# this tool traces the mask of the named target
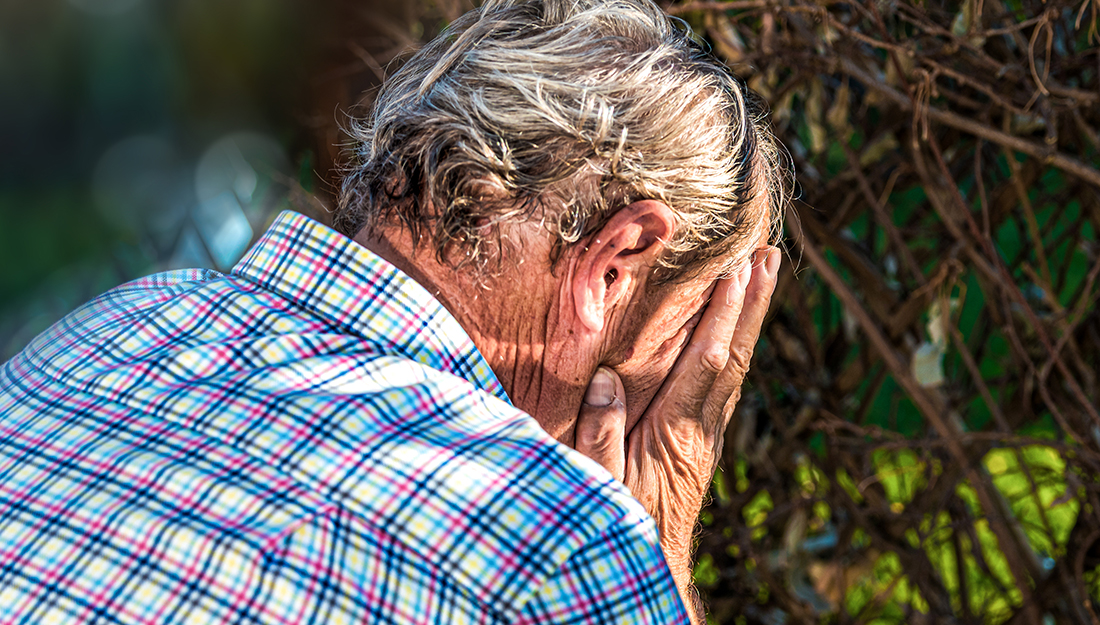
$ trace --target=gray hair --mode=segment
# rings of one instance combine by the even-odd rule
[[[508,223],[539,218],[555,236],[554,261],[563,249],[599,230],[616,210],[637,199],[660,199],[674,211],[678,224],[656,271],[661,282],[686,277],[718,258],[727,270],[742,262],[761,237],[774,237],[786,196],[787,174],[761,102],[694,40],[686,28],[648,0],[491,0],[452,23],[440,36],[413,55],[382,87],[369,118],[352,123],[356,153],[343,184],[333,226],[350,237],[365,227],[373,233],[386,224],[402,223],[418,242],[426,233],[439,260],[457,267],[507,257],[504,232]]]

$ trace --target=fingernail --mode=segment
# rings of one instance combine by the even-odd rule
[[[769,278],[773,278],[776,276],[781,263],[781,254],[777,247],[771,247],[764,262],[764,269]]]
[[[727,292],[727,305],[732,305],[743,296],[748,284],[750,282],[754,264],[753,259],[749,259],[736,275],[737,289],[729,289]]]
[[[604,367],[599,367],[595,373],[586,391],[584,398],[585,404],[595,407],[605,407],[610,405],[614,401],[616,388],[614,375],[611,371]]]

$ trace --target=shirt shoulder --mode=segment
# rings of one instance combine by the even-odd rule
[[[688,624],[690,620],[656,540],[655,532],[650,524],[624,522],[610,528],[594,540],[573,554],[555,574],[538,587],[524,606],[520,617],[515,622],[521,625],[546,625],[595,622],[627,625],[641,623],[666,624]]]
[[[511,623],[534,595],[558,574],[575,555],[612,534],[645,569],[646,576],[667,568],[660,553],[654,524],[636,500],[598,464],[551,439],[529,415],[457,378],[425,368],[419,382],[378,394],[375,413],[387,415],[364,441],[367,445],[354,466],[326,472],[339,503],[373,525],[386,528],[430,564],[472,592],[487,609]],[[625,572],[605,569],[600,584],[617,585]],[[404,362],[391,363],[396,368],[421,367]],[[411,379],[406,373],[385,378]]]
[[[362,557],[382,576],[415,570],[427,589],[442,579],[500,622],[511,622],[540,593],[610,536],[646,572],[663,565],[653,523],[635,499],[599,465],[550,438],[531,417],[511,405],[489,368],[453,318],[419,286],[361,248],[298,216],[280,220],[244,263],[230,275],[198,270],[160,274],[119,287],[90,302],[43,334],[0,371],[0,456],[27,489],[20,505],[28,511],[66,501],[57,512],[72,528],[88,527],[106,505],[135,524],[122,534],[101,534],[121,551],[143,531],[174,537],[153,549],[207,544],[247,545],[247,553],[266,551],[338,511],[359,529]],[[70,559],[84,558],[92,536],[77,529],[57,552]],[[176,561],[144,557],[123,561],[135,580]],[[47,526],[36,534],[6,534],[10,545],[34,544],[52,530]],[[604,573],[584,583],[614,583],[618,574],[602,564],[580,568]],[[244,594],[250,578],[246,575],[219,581]],[[327,564],[311,559],[319,577]]]
[[[182,293],[223,277],[219,272],[205,269],[183,269],[155,274],[125,283],[94,298],[67,315],[27,344],[17,357],[35,365],[46,366],[57,371],[65,371],[88,363],[89,352],[94,352],[97,341],[120,334],[125,327],[140,324],[143,317],[161,304],[174,302]]]

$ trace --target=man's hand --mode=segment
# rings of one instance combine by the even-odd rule
[[[621,379],[608,368],[601,367],[592,379],[576,425],[576,448],[603,465],[633,493],[655,519],[660,535],[661,545],[682,596],[697,620],[702,614],[691,581],[691,555],[693,530],[720,456],[724,431],[734,410],[775,286],[781,255],[776,248],[758,251],[753,260],[737,275],[717,282],[711,300],[690,340],[637,425],[628,433],[624,432],[626,419],[625,393]]]

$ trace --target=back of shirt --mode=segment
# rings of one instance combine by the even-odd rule
[[[362,248],[300,215],[284,215],[230,276],[200,270],[160,274],[112,290],[61,321],[0,370],[0,623],[246,623],[687,622],[650,520],[624,489],[595,464],[548,438],[531,418],[511,406],[495,378],[453,319],[413,281]]]

